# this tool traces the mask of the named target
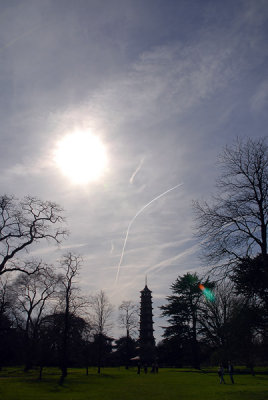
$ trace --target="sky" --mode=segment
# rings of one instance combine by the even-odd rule
[[[208,199],[215,190],[215,180],[219,174],[217,159],[225,145],[231,145],[238,136],[256,138],[266,136],[268,119],[267,105],[268,93],[268,3],[264,0],[184,0],[45,0],[19,1],[10,0],[0,2],[0,182],[2,194],[12,194],[19,198],[30,195],[62,205],[70,234],[60,247],[45,243],[35,246],[28,256],[41,258],[46,262],[55,263],[65,252],[73,252],[84,259],[79,284],[87,295],[103,289],[116,309],[123,300],[139,301],[139,291],[143,289],[146,277],[153,296],[156,340],[161,340],[163,321],[159,308],[170,293],[170,285],[180,276],[188,272],[204,273],[205,267],[200,260],[200,246],[194,237],[193,200]],[[77,132],[90,133],[100,141],[105,150],[106,164],[99,178],[88,182],[75,182],[59,168],[55,154],[61,140]]]

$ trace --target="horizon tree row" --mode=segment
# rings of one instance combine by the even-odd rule
[[[108,360],[113,349],[114,338],[108,336],[112,326],[111,319],[113,308],[106,294],[102,291],[87,297],[82,295],[76,281],[80,270],[81,258],[70,253],[62,257],[58,275],[51,267],[43,264],[41,269],[33,274],[20,273],[14,280],[0,278],[0,366],[7,365],[24,364],[24,370],[27,371],[34,367],[39,366],[41,380],[43,367],[47,365],[59,366],[61,373],[60,383],[63,383],[69,366],[84,366],[88,374],[88,366],[96,365],[98,374],[106,363],[112,363],[116,361]],[[127,333],[117,341],[115,346],[120,351],[113,357],[122,360],[128,368],[128,360],[132,357],[137,345],[131,335],[137,327],[138,316],[137,307],[132,301],[124,301],[119,307],[118,325]]]

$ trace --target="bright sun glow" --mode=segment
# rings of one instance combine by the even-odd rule
[[[76,132],[65,136],[62,140],[59,140],[55,153],[55,162],[65,176],[67,176],[73,183],[82,184],[86,184],[92,181],[98,180],[104,172],[107,162],[107,157],[105,148],[100,139],[89,132]]]

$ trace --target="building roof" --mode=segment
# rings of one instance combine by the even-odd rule
[[[148,288],[147,283],[144,288],[140,293],[152,293],[152,291]]]

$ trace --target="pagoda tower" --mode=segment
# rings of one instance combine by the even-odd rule
[[[149,289],[147,285],[147,279],[145,284],[145,288],[139,293],[141,293],[140,310],[140,332],[139,336],[140,352],[140,356],[142,363],[149,365],[154,361],[155,357],[155,341],[153,333],[154,331],[153,327],[152,298],[152,293]]]

